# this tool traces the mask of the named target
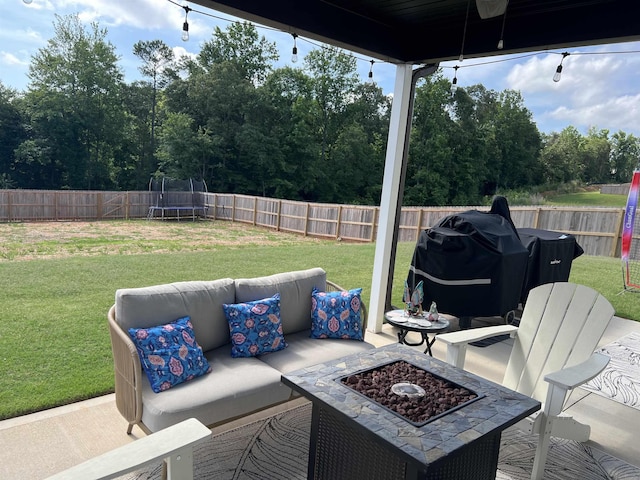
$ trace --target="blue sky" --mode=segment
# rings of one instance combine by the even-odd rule
[[[453,78],[453,65],[458,65],[458,85],[467,86],[480,83],[488,89],[498,91],[508,89],[519,90],[540,131],[547,133],[560,131],[571,124],[585,135],[589,128],[606,129],[613,133],[620,130],[640,137],[640,42],[625,43],[566,49],[570,54],[564,61],[561,82],[554,83],[551,79],[562,56],[562,50],[480,59],[466,59],[461,63],[455,62],[443,63],[445,77]],[[54,15],[78,14],[84,22],[96,21],[108,31],[108,39],[115,45],[127,83],[139,79],[138,60],[132,53],[133,45],[140,40],[161,39],[179,55],[198,53],[200,43],[210,38],[215,25],[225,29],[232,17],[192,4],[192,8],[217,17],[191,12],[189,16],[190,40],[184,43],[180,38],[184,14],[184,9],[166,0],[33,0],[28,6],[21,0],[0,0],[2,11],[0,18],[0,82],[23,92],[28,86],[27,72],[31,57],[53,36]],[[280,65],[290,64],[302,68],[303,62],[291,64],[292,37],[287,34],[258,26],[260,34],[276,44],[280,52]],[[373,66],[374,79],[388,95],[392,93],[396,66],[377,61]],[[317,47],[318,43],[299,38],[298,43],[299,57]],[[359,72],[366,81],[371,59],[357,54]]]

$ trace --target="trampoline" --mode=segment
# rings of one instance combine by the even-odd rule
[[[207,193],[207,187],[204,180],[197,180],[191,179],[185,180],[175,179],[168,177],[163,177],[159,178],[151,178],[149,185],[149,190],[151,193],[151,200],[152,204],[149,208],[147,219],[162,219],[160,220],[173,219],[190,218],[195,221],[197,218],[206,216],[207,207],[205,203],[205,196],[202,194]]]

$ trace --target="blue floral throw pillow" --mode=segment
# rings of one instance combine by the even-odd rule
[[[272,297],[250,302],[235,304],[223,304],[224,313],[229,323],[232,348],[231,349],[231,356],[235,358],[244,357],[250,357],[281,350],[287,347],[283,334],[280,316],[280,295],[277,293]]]
[[[364,341],[364,335],[362,329],[361,304],[361,294],[362,288],[354,289],[347,291],[321,292],[314,288],[312,292],[312,304],[311,313],[312,321],[311,338],[325,338],[348,339]]]
[[[136,346],[143,368],[150,382],[152,390],[157,393],[210,372],[211,370],[207,360],[204,356],[201,348],[196,341],[190,318],[186,316],[168,324],[149,328],[129,329],[128,333]]]

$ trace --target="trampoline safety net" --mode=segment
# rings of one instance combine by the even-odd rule
[[[147,219],[173,219],[190,218],[194,220],[197,218],[206,216],[207,205],[205,203],[205,197],[204,193],[207,193],[207,187],[204,180],[186,179],[188,180],[175,179],[168,177],[163,177],[159,178],[151,178],[149,185],[149,190],[151,194],[151,204],[149,208]]]

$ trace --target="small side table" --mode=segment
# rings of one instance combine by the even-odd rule
[[[387,322],[393,326],[399,328],[398,337],[398,342],[410,346],[418,346],[426,344],[426,349],[423,351],[433,357],[431,347],[435,342],[437,334],[445,331],[450,327],[450,322],[440,314],[438,321],[427,321],[424,315],[418,316],[411,316],[401,309],[387,311],[384,316]],[[421,336],[421,342],[409,342],[406,337],[409,332],[418,332]],[[433,337],[429,339],[429,333],[433,333]]]

